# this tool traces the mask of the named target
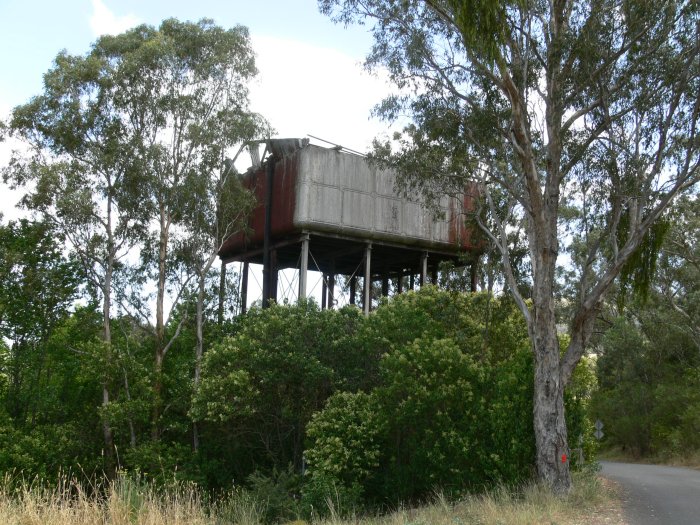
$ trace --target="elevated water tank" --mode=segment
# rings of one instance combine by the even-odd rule
[[[428,210],[420,196],[404,196],[397,192],[394,173],[371,164],[363,156],[334,148],[323,148],[299,139],[276,139],[266,143],[267,160],[253,166],[244,177],[244,185],[253,191],[259,203],[250,217],[248,231],[229,238],[219,253],[222,260],[265,263],[267,253],[267,274],[272,280],[278,268],[298,268],[303,271],[304,250],[309,250],[312,258],[311,269],[330,274],[354,275],[367,257],[367,248],[372,248],[370,279],[412,274],[435,272],[439,263],[445,260],[458,261],[461,253],[475,260],[479,250],[471,232],[465,225],[465,215],[474,210],[477,186],[468,186],[460,197],[444,197],[440,200],[438,213]],[[269,287],[269,297],[274,297],[273,283]],[[266,221],[268,226],[266,243]]]

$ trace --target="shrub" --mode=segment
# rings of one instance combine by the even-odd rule
[[[345,511],[360,506],[365,485],[378,468],[386,433],[375,397],[363,392],[354,393],[340,392],[329,398],[326,408],[314,416],[308,427],[307,434],[314,446],[305,452],[305,457],[310,474],[303,489],[303,504],[308,513],[313,507],[319,512],[327,507],[327,498],[333,495],[336,499],[336,508]]]
[[[380,364],[380,384],[366,394],[338,394],[330,399],[323,411],[315,416],[309,428],[310,445],[306,451],[311,482],[341,489],[375,502],[394,502],[423,498],[437,487],[454,492],[499,483],[515,484],[530,475],[534,456],[534,440],[532,428],[532,362],[524,322],[511,302],[482,295],[465,295],[428,288],[420,292],[402,295],[383,305],[369,320],[364,336],[386,352]]]
[[[366,354],[371,346],[358,343],[357,331],[366,320],[356,308],[321,311],[312,301],[293,306],[273,306],[266,310],[254,309],[240,323],[237,334],[220,342],[205,354],[201,385],[195,396],[191,413],[195,420],[202,421],[203,454],[220,464],[235,479],[246,479],[255,469],[270,474],[273,469],[283,470],[290,464],[300,471],[307,425],[313,414],[321,409],[330,395],[339,390],[352,391],[368,387],[369,378],[376,377],[378,357]],[[226,486],[226,480],[216,480],[220,486]]]

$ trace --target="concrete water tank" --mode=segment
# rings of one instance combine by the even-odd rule
[[[248,232],[235,235],[224,244],[219,254],[223,261],[268,262],[267,274],[272,280],[278,268],[302,268],[305,249],[311,253],[311,269],[331,274],[355,274],[367,257],[367,248],[371,249],[370,280],[414,273],[434,272],[442,260],[458,261],[465,254],[474,261],[480,250],[471,231],[465,225],[466,214],[474,211],[477,186],[468,186],[460,197],[444,197],[440,200],[438,214],[428,209],[419,195],[405,196],[397,192],[395,175],[392,171],[379,168],[360,155],[334,148],[320,147],[299,139],[276,139],[266,143],[267,160],[252,167],[244,176],[244,185],[253,191],[259,203],[250,217]],[[266,243],[266,220],[268,227]]]

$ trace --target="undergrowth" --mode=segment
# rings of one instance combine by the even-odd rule
[[[39,481],[31,482],[6,476],[0,487],[0,523],[11,525],[88,525],[97,524],[120,525],[229,525],[265,525],[267,513],[266,502],[241,488],[211,502],[195,485],[175,483],[166,488],[159,488],[142,480],[137,476],[120,475],[113,481],[101,485],[83,482],[64,476],[57,485],[49,487]],[[594,471],[576,474],[574,488],[567,497],[557,497],[541,485],[532,483],[515,490],[501,486],[482,494],[467,495],[453,502],[438,491],[430,502],[414,508],[404,506],[377,516],[358,515],[351,510],[338,508],[333,497],[327,498],[326,518],[311,517],[309,521],[299,520],[287,523],[327,525],[409,525],[514,524],[567,523],[579,518],[592,508],[607,501],[610,497],[600,483]]]

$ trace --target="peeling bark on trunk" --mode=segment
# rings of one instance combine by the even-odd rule
[[[534,369],[533,421],[537,452],[536,465],[539,479],[543,481],[557,494],[567,494],[571,488],[571,477],[569,467],[569,451],[564,402],[564,390],[567,382],[562,378],[559,342],[557,334],[554,291],[555,274],[558,245],[555,224],[550,218],[557,213],[558,203],[552,198],[544,200],[545,207],[542,214],[546,220],[540,222],[533,220],[533,227],[530,232],[533,248],[533,268],[537,269],[533,274],[534,287],[533,294],[533,306],[528,324],[534,357]]]
[[[535,326],[534,352],[535,356],[534,400],[533,417],[537,452],[536,465],[539,479],[545,481],[556,494],[565,494],[571,489],[571,478],[569,468],[569,452],[564,403],[564,384],[559,373],[559,347],[553,315],[547,321]]]

